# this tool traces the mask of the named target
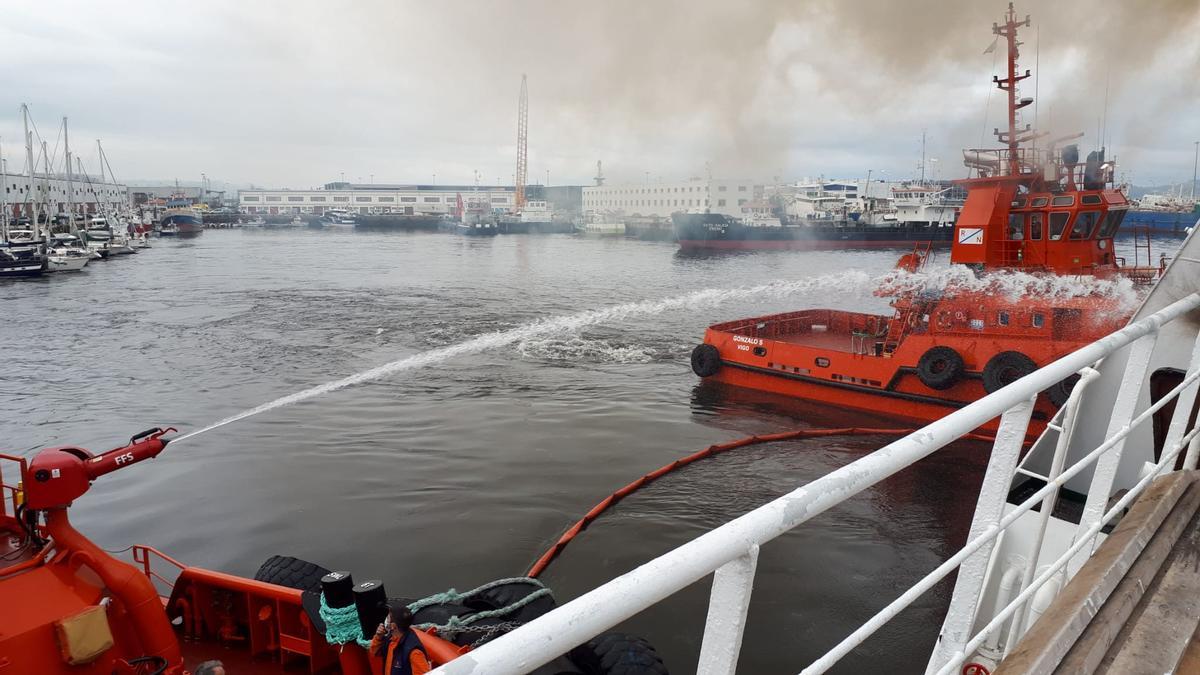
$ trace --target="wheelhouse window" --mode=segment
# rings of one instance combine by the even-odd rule
[[[1024,223],[1025,217],[1021,214],[1010,213],[1008,222],[1007,239],[1016,241],[1024,239]]]
[[[1010,205],[1014,208],[1025,208],[1027,200],[1024,196],[1019,198],[1015,198]]]
[[[1074,225],[1071,231],[1070,238],[1075,240],[1088,238],[1092,232],[1099,219],[1099,212],[1092,211],[1078,213]]]
[[[1044,215],[1041,213],[1034,213],[1029,215],[1029,224],[1030,240],[1041,240],[1043,235],[1043,225]]]
[[[1110,238],[1114,236],[1117,231],[1127,212],[1126,209],[1113,210],[1108,212],[1098,232],[1098,238]]]
[[[1070,213],[1066,212],[1055,212],[1050,214],[1049,225],[1050,240],[1060,240],[1070,217]]]
[[[1048,197],[1037,197],[1032,200],[1031,206],[1036,208],[1037,207],[1043,207],[1048,205],[1049,201]]]
[[[1074,196],[1058,196],[1053,198],[1052,203],[1053,206],[1070,206],[1074,205]]]
[[[1100,196],[1095,194],[1090,194],[1081,196],[1081,203],[1085,205],[1097,205],[1102,203],[1102,200]]]

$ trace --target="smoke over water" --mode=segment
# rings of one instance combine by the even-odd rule
[[[246,418],[311,399],[355,385],[438,364],[453,358],[513,345],[522,353],[545,357],[546,353],[532,341],[549,336],[571,336],[584,328],[675,311],[693,311],[711,308],[733,301],[751,299],[758,301],[788,298],[800,295],[825,296],[836,293],[839,297],[868,295],[885,284],[896,291],[907,292],[938,291],[961,289],[1002,293],[1016,299],[1025,294],[1040,293],[1059,299],[1074,297],[1104,297],[1118,300],[1132,308],[1138,298],[1132,286],[1125,286],[1122,282],[1085,279],[1043,278],[1021,273],[993,275],[984,281],[977,280],[968,272],[951,268],[928,273],[891,273],[878,277],[854,270],[794,281],[780,281],[756,286],[726,289],[708,289],[669,298],[628,303],[530,322],[515,328],[488,333],[465,341],[415,354],[355,374],[282,397],[236,414],[175,439],[175,443]],[[650,358],[642,353],[622,352],[623,360],[636,362]]]
[[[943,0],[767,0],[752,3],[614,0],[598,4],[534,0],[520,3],[483,3],[464,13],[454,5],[430,4],[415,10],[435,28],[431,35],[452,35],[466,50],[445,56],[478,65],[480,52],[495,94],[512,100],[520,72],[529,72],[531,92],[531,151],[544,157],[567,151],[561,136],[587,129],[591,144],[613,180],[643,180],[644,172],[671,178],[702,174],[707,162],[716,175],[768,178],[782,171],[838,172],[845,165],[857,176],[897,155],[917,159],[920,129],[930,129],[930,154],[941,154],[943,176],[965,176],[958,149],[978,144],[992,75],[1003,70],[1004,44],[984,55],[993,40],[992,24],[1001,20],[1007,2],[948,3]],[[1192,0],[1034,3],[1016,2],[1018,16],[1032,15],[1033,26],[1021,29],[1021,68],[1035,69],[1035,51],[1040,63],[1039,126],[1056,133],[1095,132],[1109,86],[1108,136],[1121,143],[1156,127],[1145,115],[1160,99],[1174,104],[1200,65],[1193,38],[1200,25],[1200,4]],[[992,94],[985,141],[1002,121],[1002,95]],[[1177,76],[1162,80],[1153,76],[1165,59]],[[1021,96],[1034,96],[1034,78],[1020,84]],[[1023,110],[1021,124],[1034,122],[1034,106]],[[905,176],[913,170],[906,158]]]

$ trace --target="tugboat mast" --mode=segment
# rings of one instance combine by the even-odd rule
[[[1032,75],[1028,69],[1021,75],[1017,74],[1018,43],[1017,38],[1017,27],[1032,25],[1028,14],[1023,21],[1017,21],[1013,4],[1009,2],[1005,25],[993,24],[993,33],[1006,39],[1007,45],[1007,77],[1003,79],[993,75],[993,80],[997,87],[1007,93],[1008,103],[1008,131],[994,130],[999,141],[1008,145],[1009,176],[1021,174],[1021,163],[1019,157],[1019,145],[1025,138],[1019,137],[1017,127],[1017,111],[1033,102],[1033,98],[1017,99],[1017,84]],[[1032,129],[1027,124],[1022,131],[1028,132]]]

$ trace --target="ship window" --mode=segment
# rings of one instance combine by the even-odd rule
[[[1089,194],[1081,196],[1081,203],[1087,205],[1094,205],[1102,203],[1101,196],[1094,194]]]
[[[1049,226],[1050,240],[1060,240],[1070,217],[1070,214],[1066,212],[1056,212],[1050,214]]]
[[[1074,196],[1058,196],[1053,198],[1052,203],[1053,206],[1070,206],[1074,205]]]
[[[1010,317],[1008,311],[1000,311],[998,314],[998,325],[1003,326],[1008,326],[1010,322]]]
[[[1035,213],[1029,215],[1029,223],[1030,240],[1042,240],[1043,224],[1043,219],[1044,217],[1042,213]]]
[[[1121,221],[1125,219],[1125,214],[1128,213],[1125,209],[1118,209],[1114,211],[1109,211],[1107,216],[1104,217],[1104,224],[1100,226],[1100,231],[1098,235],[1101,239],[1107,239],[1117,233],[1117,228],[1121,227]]]
[[[1099,219],[1099,213],[1094,211],[1089,211],[1078,214],[1070,235],[1070,239],[1083,239],[1088,238]]]
[[[1024,216],[1021,214],[1010,214],[1008,222],[1007,239],[1012,240],[1022,240],[1024,237]]]
[[[1042,328],[1044,325],[1044,315],[1040,313],[1034,313],[1032,319],[1032,323],[1033,327],[1038,328]]]
[[[1049,204],[1049,198],[1045,197],[1037,197],[1032,200],[1031,205],[1033,207],[1043,207]]]
[[[1021,208],[1025,207],[1027,200],[1023,197],[1019,198],[1013,199],[1011,206],[1014,208]]]

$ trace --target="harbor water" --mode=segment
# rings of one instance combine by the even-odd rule
[[[157,240],[152,250],[88,266],[82,273],[0,284],[0,337],[7,354],[0,384],[0,451],[29,456],[38,448],[69,443],[104,451],[153,425],[196,431],[273,400],[389,364],[406,363],[234,421],[170,446],[159,459],[102,478],[72,511],[76,525],[109,550],[144,542],[192,565],[249,575],[271,554],[291,555],[386,582],[389,595],[415,597],[521,574],[576,519],[614,489],[682,455],[744,435],[823,426],[897,426],[885,421],[742,391],[701,386],[687,362],[706,325],[717,321],[812,306],[887,311],[886,300],[872,296],[875,279],[893,267],[899,252],[773,252],[694,257],[667,243],[554,235],[469,238],[445,234],[247,229],[211,231],[194,240]],[[947,449],[763,548],[741,662],[743,672],[793,672],[829,648],[963,544],[989,446],[972,442]],[[622,501],[578,538],[543,576],[562,602],[887,442],[866,436],[752,446],[694,464]],[[921,672],[951,590],[944,583],[845,660],[837,672]],[[695,670],[710,584],[705,579],[622,627],[650,639],[674,673]]]

